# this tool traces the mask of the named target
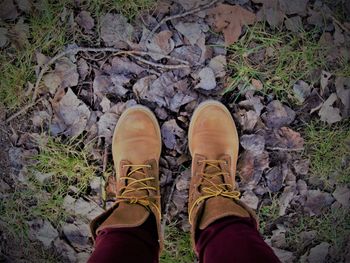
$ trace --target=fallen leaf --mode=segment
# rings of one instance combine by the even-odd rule
[[[178,145],[178,140],[184,136],[185,136],[185,131],[178,126],[175,119],[171,119],[171,120],[164,122],[162,126],[161,125],[161,130],[163,141],[165,145],[168,149],[173,149],[177,150],[179,146]]]
[[[46,87],[48,87],[49,90],[51,94],[55,94],[56,91],[58,87],[62,88],[73,87],[77,85],[79,79],[79,75],[77,71],[77,65],[70,60],[69,58],[64,57],[62,58],[56,62],[54,71],[44,75],[43,79]]]
[[[77,69],[81,79],[84,80],[85,80],[85,79],[89,73],[90,72],[90,68],[85,59],[81,58],[80,58],[77,63]]]
[[[247,111],[243,109],[233,114],[236,120],[239,124],[243,131],[253,131],[259,119],[259,114],[252,110]]]
[[[265,135],[265,137],[266,145],[271,148],[276,148],[274,147],[285,149],[302,149],[304,145],[304,140],[299,133],[287,127],[283,127],[279,129],[269,130]]]
[[[201,56],[202,52],[200,48],[196,46],[182,46],[180,47],[174,48],[174,50],[169,54],[173,57],[181,59],[187,61],[191,64],[193,65],[197,65],[201,58]]]
[[[255,14],[237,5],[229,5],[220,3],[216,7],[209,10],[208,15],[214,16],[214,26],[216,31],[223,32],[225,40],[225,45],[227,46],[236,42],[241,34],[243,25],[252,25],[255,21]]]
[[[204,33],[202,31],[203,26],[200,23],[196,22],[191,23],[185,22],[180,21],[174,25],[175,29],[187,38],[191,45],[195,45],[199,39],[205,37]]]
[[[321,214],[323,209],[330,206],[333,203],[334,199],[331,195],[331,194],[324,192],[319,191],[321,190],[308,190],[306,197],[306,200],[304,210],[310,214],[312,216]]]
[[[121,57],[114,57],[111,62],[112,68],[106,72],[109,74],[134,74],[139,75],[140,73],[145,71],[146,70],[135,63],[131,61],[127,58]]]
[[[308,159],[303,159],[299,160],[295,160],[293,163],[293,167],[296,174],[301,175],[307,175],[309,170],[310,162]]]
[[[279,198],[278,202],[279,204],[279,216],[284,216],[286,213],[287,208],[289,207],[290,203],[296,194],[297,193],[296,188],[295,186],[286,186],[283,191],[283,192]]]
[[[169,30],[165,30],[153,35],[151,39],[146,42],[146,46],[149,51],[151,51],[150,55],[154,60],[158,60],[163,59],[164,55],[168,55],[173,50],[175,46],[174,42],[171,37],[172,37],[173,33]]]
[[[242,202],[252,209],[256,210],[258,206],[259,200],[259,199],[252,190],[248,190],[246,191],[245,191],[240,199]]]
[[[253,96],[255,97],[250,97],[246,100],[240,101],[238,105],[243,108],[247,110],[254,110],[260,117],[261,112],[265,107],[261,102],[261,98],[257,96]]]
[[[310,0],[296,0],[292,2],[288,0],[279,0],[280,5],[282,10],[288,15],[298,14],[301,15],[306,15],[306,8],[309,1]]]
[[[282,249],[287,247],[286,234],[286,228],[282,225],[278,224],[277,227],[278,227],[277,229],[272,231],[271,243],[273,247]]]
[[[208,67],[204,67],[206,68],[202,68],[198,74],[198,79],[199,77],[200,81],[194,88],[196,89],[200,88],[206,90],[211,90],[216,88],[216,82],[214,73],[212,69]]]
[[[337,95],[341,101],[343,105],[342,114],[343,118],[349,117],[350,115],[350,77],[347,78],[343,77],[338,77],[335,79],[335,83],[336,91]]]
[[[79,221],[75,221],[75,222],[70,224],[66,224],[62,226],[62,231],[64,235],[72,246],[73,247],[78,251],[83,251],[87,249],[91,246],[89,239],[91,236],[90,229],[88,225],[84,223]]]
[[[338,185],[333,193],[333,197],[340,203],[341,203],[344,208],[349,208],[350,206],[350,189],[346,186],[342,186]]]
[[[172,2],[178,3],[186,10],[190,10],[200,6],[202,6],[211,2],[211,0],[190,0],[192,1],[184,0],[175,0]]]
[[[267,185],[270,191],[274,193],[274,192],[278,192],[282,187],[283,181],[283,176],[281,168],[282,167],[278,165],[278,166],[273,167],[267,172],[265,176],[267,180]]]
[[[8,43],[8,39],[9,40],[7,36],[8,30],[5,28],[0,28],[0,48],[1,48],[5,47]]]
[[[342,117],[340,115],[340,110],[337,108],[335,108],[332,106],[337,99],[337,95],[334,93],[333,92],[323,104],[318,114],[319,114],[321,120],[328,123],[329,124],[333,124],[333,123],[341,121]]]
[[[86,11],[82,11],[77,15],[76,20],[77,24],[87,32],[91,32],[91,31],[95,25],[94,20],[91,16],[90,12]]]
[[[222,55],[219,55],[212,58],[209,63],[209,68],[211,68],[212,69],[214,73],[216,78],[220,78],[225,76],[226,74],[226,67],[227,65],[226,56]]]
[[[301,17],[299,16],[292,16],[294,17],[286,18],[285,21],[285,25],[287,29],[295,33],[299,32],[303,30],[303,26]]]
[[[90,111],[86,105],[80,100],[77,97],[70,88],[69,88],[66,94],[61,98],[54,98],[52,102],[52,106],[54,113],[54,119],[52,125],[51,130],[54,134],[63,133],[69,136],[76,136],[80,134],[85,130],[88,120],[90,116]]]
[[[9,30],[8,35],[9,38],[12,44],[18,49],[24,48],[29,42],[28,40],[29,34],[29,26],[26,22],[25,24],[23,18],[20,18],[16,24]]]
[[[29,236],[32,241],[38,240],[43,244],[46,249],[50,248],[53,242],[58,236],[58,232],[52,225],[49,221],[40,219],[35,219],[33,220],[28,222],[29,228]]]
[[[263,4],[262,8],[257,12],[257,17],[259,22],[260,21],[266,20],[269,24],[270,26],[274,28],[282,24],[284,19],[285,14],[281,9],[280,4],[278,0],[251,0],[255,3]]]
[[[301,80],[298,80],[293,86],[293,91],[296,99],[301,103],[303,103],[307,97],[309,97],[311,93],[311,89],[310,85],[305,82]]]
[[[124,16],[120,14],[113,14],[109,13],[101,17],[100,24],[100,35],[103,40],[107,46],[111,46],[118,47],[120,46],[120,42],[127,42],[131,40],[131,37],[134,30],[132,25],[129,24]]]
[[[14,4],[13,0],[4,0],[0,5],[0,18],[3,20],[15,20],[18,16],[19,14],[15,5]]]
[[[154,76],[144,77],[146,78],[141,79],[134,84],[133,90],[136,95],[140,98],[148,101],[153,103],[157,103],[158,106],[162,107],[166,106],[168,107],[171,100],[175,94],[174,86],[176,85],[175,77],[173,72],[167,72],[163,73],[158,79]],[[153,81],[151,80],[156,79]]]
[[[242,146],[244,149],[252,152],[256,155],[262,154],[263,150],[264,152],[265,144],[265,140],[264,136],[259,135],[255,134],[245,134],[240,137],[240,142]]]
[[[282,104],[279,100],[274,100],[268,104],[266,108],[267,112],[266,113],[262,115],[262,120],[263,119],[267,127],[272,128],[278,128],[291,124],[294,120],[296,116],[295,112],[287,106]]]
[[[293,263],[295,261],[295,257],[293,253],[293,252],[288,251],[277,248],[272,247],[272,249],[273,251],[282,263]]]
[[[24,12],[28,14],[32,12],[33,6],[33,1],[31,0],[16,0],[16,2],[18,6],[19,9]]]
[[[101,109],[102,107],[102,112],[104,112],[104,113],[110,110],[111,106],[111,103],[109,99],[105,96],[104,96],[101,101],[100,103]]]
[[[308,262],[311,263],[323,263],[327,262],[326,259],[330,245],[331,244],[325,243],[327,242],[323,242],[318,245],[310,249],[310,252],[307,258]]]
[[[237,172],[241,179],[242,179],[243,183],[250,185],[257,185],[259,182],[263,173],[263,171],[269,167],[269,157],[268,152],[264,151],[260,154],[257,155],[250,151],[244,151],[242,155],[240,156],[237,167]]]
[[[58,238],[54,241],[54,247],[56,252],[64,262],[76,262],[78,261],[77,256],[77,254],[73,248],[64,241]]]
[[[118,103],[109,109],[109,111],[105,112],[100,118],[97,123],[98,132],[98,136],[101,137],[105,138],[106,143],[111,146],[113,133],[118,120],[123,111],[130,107],[134,105],[136,105],[136,101],[132,100],[128,101],[124,103],[122,102]]]

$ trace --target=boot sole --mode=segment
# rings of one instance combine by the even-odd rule
[[[199,105],[198,106],[194,112],[191,118],[188,135],[189,146],[189,150],[192,157],[193,157],[193,153],[191,143],[192,134],[193,126],[195,122],[199,115],[203,109],[209,106],[217,106],[219,107],[230,116],[231,120],[235,127],[236,128],[235,122],[231,114],[224,104],[223,104],[220,102],[213,100],[208,100],[204,102],[203,102]],[[239,145],[235,146],[237,147],[237,156],[233,156],[235,157],[233,158],[237,160],[238,156],[238,153]],[[239,142],[239,138],[237,138],[237,142]]]

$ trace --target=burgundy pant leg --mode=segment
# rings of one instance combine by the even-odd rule
[[[280,261],[269,246],[265,243],[259,232],[257,231],[254,220],[250,218],[234,217],[227,217],[216,221],[203,230],[199,232],[196,238],[196,248],[199,253],[200,261],[202,263],[235,263],[261,263],[280,262]]]
[[[154,216],[150,216],[144,224],[138,227],[126,228],[107,228],[100,232],[96,239],[94,251],[88,261],[88,263],[110,263],[119,262],[138,263],[142,262],[149,263],[157,263],[159,260],[159,247],[157,229]]]

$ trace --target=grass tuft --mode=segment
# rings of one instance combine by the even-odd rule
[[[310,159],[311,176],[316,176],[322,180],[327,185],[329,180],[341,183],[350,184],[350,123],[349,121],[338,124],[337,125],[329,126],[318,121],[314,121],[306,127],[305,133],[306,151],[307,154]]]
[[[101,1],[97,0],[91,0],[86,2],[91,13],[95,14],[97,16],[107,12],[117,12],[123,14],[128,20],[132,20],[140,13],[152,10],[156,7],[157,0],[137,0],[133,1],[125,0],[114,0],[110,1],[104,0]]]
[[[195,258],[196,258],[194,252],[193,252],[189,233],[184,232],[179,230],[175,223],[171,223],[165,227],[165,240],[163,253],[161,254],[160,261],[162,263],[185,263],[194,262]]]
[[[286,233],[286,240],[289,246],[299,249],[302,242],[301,240],[300,233],[304,231],[316,231],[316,237],[313,241],[313,245],[322,242],[327,242],[332,245],[335,252],[334,254],[339,256],[345,251],[345,247],[347,243],[348,238],[350,234],[350,214],[344,209],[331,209],[319,216],[314,216],[312,217],[304,215],[299,215],[298,223],[291,227]],[[304,251],[298,251],[302,253]]]
[[[229,80],[230,84],[225,93],[231,91],[241,84],[244,89],[250,86],[253,79],[261,81],[264,87],[262,91],[265,94],[273,92],[280,100],[288,100],[294,97],[292,88],[296,81],[307,78],[316,69],[320,68],[324,69],[326,65],[325,59],[322,55],[324,50],[317,42],[317,38],[319,35],[317,31],[301,32],[298,35],[286,32],[274,31],[268,28],[263,24],[257,24],[254,26],[248,27],[246,33],[241,37],[239,41],[228,47],[229,57],[228,68],[232,70],[232,75]]]

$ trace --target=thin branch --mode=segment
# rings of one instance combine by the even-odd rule
[[[141,62],[142,62],[151,66],[158,67],[158,68],[173,69],[179,69],[189,67],[189,65],[180,65],[182,64],[176,65],[170,65],[158,63],[147,60],[139,56],[132,54],[128,54],[130,55]]]
[[[138,54],[142,56],[155,54],[157,54],[153,52],[137,51],[126,51],[115,48],[100,48],[80,47],[67,50],[58,54],[49,60],[42,68],[35,83],[32,101],[33,104],[36,99],[38,94],[39,89],[39,85],[45,73],[49,70],[50,66],[54,63],[59,59],[65,56],[70,54],[74,54],[80,52],[115,52],[117,56],[122,54],[131,55],[138,55]],[[165,65],[149,61],[137,56],[132,56],[142,62],[153,66],[158,67],[169,69],[176,69],[186,67],[188,68],[189,62],[169,56],[163,56],[168,58],[186,64],[184,65]]]
[[[40,102],[45,98],[42,98],[38,99],[38,100],[27,105],[23,108],[5,120],[5,123],[7,123],[14,119],[15,118],[26,112],[32,107],[36,105],[36,104]]]
[[[267,150],[276,151],[280,151],[293,152],[297,152],[304,151],[304,148],[290,148],[274,147],[266,147]]]
[[[215,0],[207,4],[200,6],[196,8],[183,13],[178,14],[166,17],[161,20],[152,30],[148,35],[146,39],[146,41],[150,39],[153,35],[162,25],[168,21],[179,18],[184,17],[188,15],[202,11],[209,8],[218,2],[220,0]]]
[[[26,106],[5,120],[5,123],[10,121],[22,114],[23,114],[38,103],[42,99],[37,100],[39,90],[39,86],[42,79],[45,73],[49,70],[50,66],[54,63],[59,59],[70,54],[75,54],[79,52],[112,52],[117,53],[114,55],[119,55],[123,54],[131,56],[143,63],[150,65],[154,67],[169,69],[177,69],[189,67],[190,63],[187,61],[169,56],[152,52],[140,51],[126,51],[115,48],[102,48],[80,47],[70,49],[62,52],[58,54],[49,60],[42,68],[39,74],[35,84],[32,98],[31,103]],[[152,54],[157,54],[169,59],[179,62],[184,64],[172,65],[167,65],[150,61],[145,59],[139,56],[154,55]]]

